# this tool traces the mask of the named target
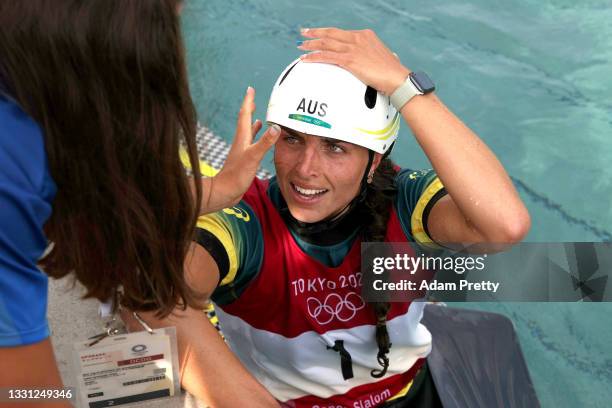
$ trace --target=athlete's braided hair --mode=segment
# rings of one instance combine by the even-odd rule
[[[365,227],[362,233],[363,242],[380,242],[384,241],[392,205],[397,194],[397,189],[395,182],[396,171],[393,163],[389,158],[384,158],[373,175],[372,183],[367,184],[367,193],[365,199],[360,208],[365,222]],[[372,370],[371,375],[376,378],[384,376],[388,368],[389,362],[387,355],[391,346],[386,324],[387,315],[390,308],[390,302],[368,302],[375,314],[377,320],[376,327],[376,339],[378,347],[377,359],[383,369],[377,370]]]

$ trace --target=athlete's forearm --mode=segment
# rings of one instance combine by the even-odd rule
[[[166,318],[157,318],[155,312],[139,312],[141,318],[152,328],[167,327],[172,326],[176,327],[182,387],[212,407],[234,407],[241,406],[266,407],[277,406],[276,401],[242,365],[214,328],[203,311],[190,307],[185,310],[178,307]],[[186,280],[194,290],[209,296],[213,292],[219,280],[218,267],[208,251],[199,245],[193,243],[185,261]],[[141,331],[142,327],[129,310],[123,310],[120,315],[130,331]]]
[[[401,113],[413,132],[418,142],[429,159],[452,199],[466,220],[489,242],[514,242],[521,239],[529,228],[529,215],[503,166],[492,152],[479,137],[460,120],[433,94],[415,97],[401,109]]]
[[[450,229],[444,238],[511,242],[521,238],[529,226],[528,214],[503,167],[494,155],[481,140],[443,105],[434,94],[413,97],[401,110],[402,115],[412,129],[418,141],[433,165],[453,200],[453,206],[445,207],[444,218],[449,215],[456,228]],[[410,71],[385,45],[372,30],[350,31],[333,28],[310,28],[302,30],[301,34],[308,39],[297,48],[307,51],[316,51],[301,56],[303,61],[336,64],[350,71],[363,82],[389,96],[404,82]],[[460,211],[462,219],[456,220],[456,210]],[[471,233],[473,228],[478,233]]]
[[[212,407],[226,407],[231,408],[240,406],[259,407],[278,407],[278,403],[266,389],[245,369],[212,325],[206,321],[197,324],[197,331],[190,323],[189,333],[197,332],[197,336],[179,335],[179,348],[181,356],[182,374],[182,384],[184,388],[195,396],[205,401]]]
[[[278,403],[256,379],[245,369],[210,322],[203,311],[190,308],[183,310],[177,309],[169,316],[162,319],[157,318],[154,312],[139,312],[140,317],[151,327],[156,328],[174,326],[177,331],[177,338],[181,384],[184,389],[211,407],[226,407],[231,408],[240,406],[257,407],[277,407]],[[141,326],[133,317],[129,311],[123,310],[122,318],[129,330],[134,331],[142,330]]]

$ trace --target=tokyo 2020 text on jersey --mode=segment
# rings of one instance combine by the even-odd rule
[[[250,372],[281,402],[296,407],[312,407],[332,404],[361,407],[372,406],[405,394],[413,378],[430,350],[431,335],[420,323],[424,303],[420,302],[392,304],[387,324],[392,344],[389,370],[383,378],[375,379],[370,374],[371,370],[380,368],[376,358],[375,317],[361,297],[360,242],[358,234],[351,234],[345,241],[329,246],[321,246],[303,241],[288,228],[277,210],[279,195],[277,183],[273,179],[268,182],[255,180],[239,205],[201,218],[199,222],[199,242],[214,255],[222,275],[220,284],[213,295],[223,332],[230,346]],[[445,190],[433,171],[402,170],[397,176],[398,194],[387,228],[386,242],[430,241],[424,225],[429,208]],[[351,357],[352,378],[345,379],[337,349],[338,340]]]

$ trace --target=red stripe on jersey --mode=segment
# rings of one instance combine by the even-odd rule
[[[240,318],[255,328],[292,338],[310,330],[321,334],[333,330],[345,329],[365,325],[374,325],[376,321],[374,313],[361,298],[360,245],[361,241],[357,238],[342,264],[337,267],[328,267],[304,252],[298,245],[267,194],[268,181],[256,180],[243,198],[251,206],[261,223],[264,242],[263,262],[258,275],[238,299],[221,308],[226,312]],[[386,242],[407,242],[396,213],[392,209],[387,228]],[[388,316],[388,320],[406,313],[410,303],[392,303]]]

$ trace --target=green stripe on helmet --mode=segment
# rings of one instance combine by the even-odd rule
[[[311,116],[299,114],[289,114],[288,118],[292,119],[323,127],[326,128],[331,129],[331,125],[328,123],[319,119],[315,118]]]

